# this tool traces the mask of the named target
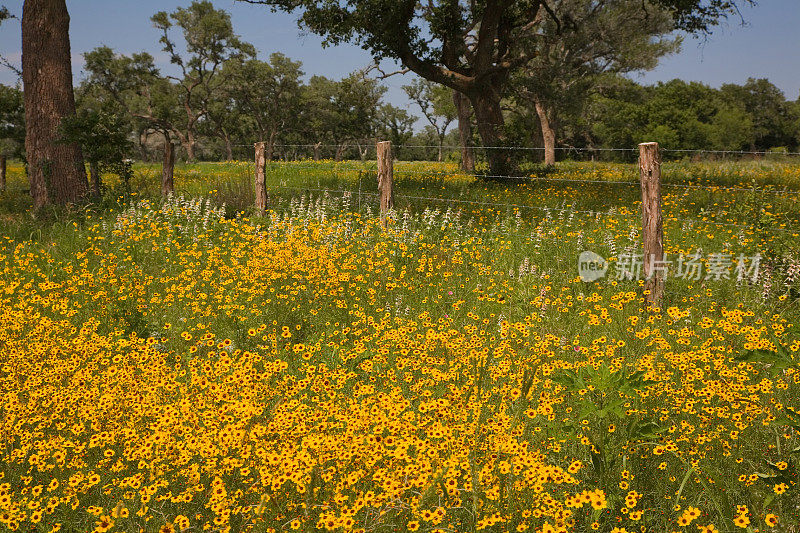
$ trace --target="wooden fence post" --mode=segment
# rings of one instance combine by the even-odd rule
[[[266,165],[265,142],[258,142],[254,144],[255,148],[255,205],[260,215],[264,215],[266,210],[267,202],[267,194],[265,180],[265,169]]]
[[[645,288],[648,292],[647,301],[650,306],[660,307],[663,299],[665,278],[663,243],[663,226],[661,206],[661,161],[658,143],[653,142],[639,144],[640,153],[639,160],[642,201],[644,258],[643,262],[645,277]]]
[[[164,145],[164,157],[162,167],[162,184],[161,191],[164,196],[174,193],[174,161],[175,157],[174,150],[174,144],[166,137]]]
[[[393,186],[393,159],[391,141],[383,141],[377,143],[378,188],[380,192],[380,210],[382,223],[385,225],[385,220],[387,212],[394,207]]]
[[[6,189],[6,174],[7,160],[5,155],[0,155],[0,192],[4,192]]]

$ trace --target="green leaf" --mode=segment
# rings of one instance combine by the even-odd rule
[[[645,421],[647,420],[634,423],[630,430],[630,435],[632,440],[651,440],[659,438],[659,435],[667,430],[666,429],[651,421]]]
[[[559,371],[554,373],[550,376],[551,381],[559,384],[569,389],[574,389],[577,377],[576,373],[571,370],[563,369]]]

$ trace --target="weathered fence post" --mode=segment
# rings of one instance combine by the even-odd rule
[[[393,186],[393,159],[391,143],[390,141],[377,142],[377,156],[378,186],[380,193],[380,210],[382,223],[385,225],[385,220],[387,212],[394,207]]]
[[[653,142],[639,144],[640,153],[639,160],[642,201],[644,258],[643,262],[645,277],[645,288],[648,292],[647,301],[649,305],[660,307],[663,299],[665,278],[663,243],[663,226],[661,206],[661,162],[658,143]]]
[[[164,196],[174,193],[174,161],[175,157],[174,150],[174,145],[167,137],[164,144],[164,157],[162,167],[162,184],[161,191]]]
[[[5,155],[0,155],[0,192],[4,192],[6,189],[6,174],[7,160]]]
[[[265,180],[265,169],[266,165],[265,142],[256,142],[255,145],[255,205],[261,215],[265,214],[267,203],[267,194]]]

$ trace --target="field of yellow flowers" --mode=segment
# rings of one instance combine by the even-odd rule
[[[640,219],[634,166],[572,163],[519,183],[485,183],[442,163],[397,164],[397,208],[384,228],[376,214],[374,163],[271,163],[268,175],[271,208],[263,218],[248,211],[250,165],[241,163],[184,166],[176,172],[177,197],[152,198],[156,169],[140,165],[127,193],[110,176],[103,208],[85,209],[37,223],[26,213],[21,168],[12,169],[0,216],[0,530],[57,532],[337,531],[404,532],[800,532],[800,372],[797,365],[800,290],[799,165],[673,163],[665,168],[665,242],[667,254],[714,253],[763,257],[759,273],[669,280],[663,308],[647,309],[640,281],[612,277],[586,283],[578,277],[577,254],[590,249],[613,262],[640,246]]]

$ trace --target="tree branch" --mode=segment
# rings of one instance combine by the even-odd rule
[[[375,70],[381,74],[374,79],[383,80],[396,75],[405,75],[412,70],[409,68],[405,68],[388,73],[383,70],[378,63],[368,66],[364,71],[365,75],[374,70]]]

